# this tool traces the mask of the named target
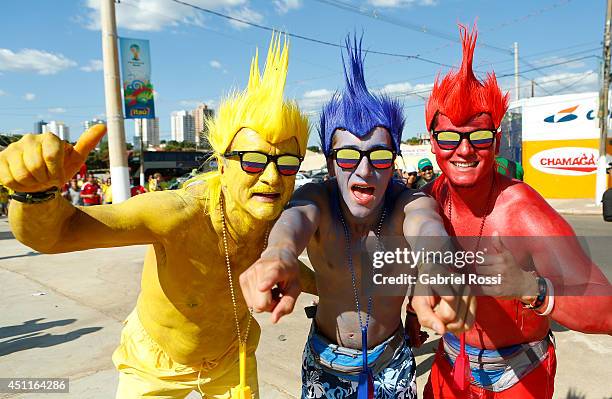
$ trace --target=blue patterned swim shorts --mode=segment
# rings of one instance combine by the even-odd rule
[[[357,399],[358,374],[361,364],[361,351],[337,346],[316,332],[313,326],[303,353],[302,364],[302,399]],[[398,332],[382,343],[368,351],[369,367],[373,370],[374,384],[374,396],[378,399],[417,399],[416,376],[416,363],[407,339],[402,332]]]

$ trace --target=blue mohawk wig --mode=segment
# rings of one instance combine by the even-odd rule
[[[399,155],[401,138],[404,124],[404,118],[401,105],[397,100],[393,100],[386,95],[379,95],[370,93],[367,88],[364,77],[364,55],[361,49],[362,37],[358,42],[356,34],[353,38],[353,43],[351,47],[351,38],[349,34],[346,39],[346,48],[348,59],[348,69],[346,60],[342,57],[343,61],[346,85],[343,94],[336,92],[323,108],[320,119],[319,133],[323,152],[327,156],[331,155],[333,133],[339,128],[347,130],[359,138],[365,136],[377,127],[384,127],[390,132],[394,149]]]

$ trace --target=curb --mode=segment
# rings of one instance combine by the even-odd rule
[[[602,210],[588,210],[566,209],[562,209],[560,210],[556,210],[559,214],[563,215],[594,216],[600,216],[603,218],[602,214]]]

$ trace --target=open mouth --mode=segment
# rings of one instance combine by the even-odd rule
[[[451,163],[455,166],[459,168],[476,168],[479,163],[478,161],[466,162],[461,162],[451,161]]]
[[[277,193],[267,193],[261,192],[259,193],[254,193],[253,192],[252,197],[262,202],[273,202],[279,199],[281,194]]]
[[[357,203],[361,205],[366,205],[374,200],[374,191],[375,191],[374,187],[370,186],[366,184],[353,184],[350,188],[352,194]]]

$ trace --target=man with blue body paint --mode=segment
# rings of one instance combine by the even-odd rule
[[[413,238],[423,236],[447,236],[435,202],[430,197],[392,181],[394,158],[399,155],[401,135],[404,123],[400,104],[385,96],[370,93],[365,84],[361,43],[347,39],[348,60],[345,64],[346,88],[342,94],[336,93],[323,110],[320,122],[320,139],[332,178],[325,182],[308,184],[297,190],[286,209],[270,232],[268,247],[259,260],[240,277],[241,287],[248,305],[256,311],[270,311],[274,322],[291,311],[300,292],[298,258],[305,248],[315,270],[319,303],[303,356],[302,369],[302,398],[416,398],[415,361],[409,345],[419,346],[423,340],[415,314],[408,315],[407,328],[412,342],[408,341],[401,322],[401,313],[405,295],[368,297],[362,290],[361,258],[367,237],[375,239],[385,236],[406,237],[409,245],[416,245]],[[421,320],[438,332],[461,331],[470,325],[475,310],[473,298],[466,295],[442,298],[438,313],[423,314]],[[439,299],[423,296],[412,300],[426,301],[429,309],[433,309]],[[276,286],[281,293],[279,298],[272,289]],[[367,348],[367,361],[362,350]]]

